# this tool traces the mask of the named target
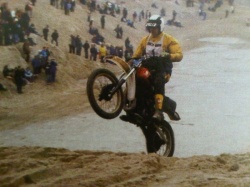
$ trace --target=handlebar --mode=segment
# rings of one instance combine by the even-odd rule
[[[141,65],[142,61],[146,59],[147,58],[143,57],[138,59],[133,59],[132,61],[132,65],[135,67],[139,67]]]

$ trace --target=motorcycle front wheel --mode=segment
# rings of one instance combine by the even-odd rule
[[[110,71],[106,69],[96,69],[98,70],[93,71],[89,77],[87,83],[87,95],[91,106],[96,113],[97,114],[101,117],[105,119],[112,119],[118,116],[121,112],[123,108],[124,97],[123,93],[122,88],[119,88],[110,99],[108,96],[109,91],[113,89],[118,83],[118,80],[116,76]]]

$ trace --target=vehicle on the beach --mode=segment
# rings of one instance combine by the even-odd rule
[[[122,70],[121,74],[117,75],[113,72],[107,69],[101,68],[94,70],[89,77],[87,83],[87,93],[90,104],[95,112],[101,117],[105,119],[113,119],[120,115],[123,110],[126,112],[126,115],[120,116],[121,119],[136,125],[141,128],[146,140],[147,153],[156,153],[165,156],[173,156],[175,145],[174,133],[170,124],[165,120],[159,121],[152,118],[155,111],[154,106],[154,95],[152,83],[150,81],[150,72],[145,68],[141,66],[144,58],[133,60],[131,65],[115,55],[106,57],[106,62],[116,65]],[[168,113],[172,103],[176,104],[169,97],[164,97],[163,106],[163,111]]]

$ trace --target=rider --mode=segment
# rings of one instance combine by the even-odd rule
[[[154,70],[153,76],[154,78],[155,100],[155,112],[153,118],[161,121],[163,118],[162,108],[164,95],[165,91],[165,85],[169,80],[171,76],[173,66],[172,62],[177,62],[181,61],[183,57],[182,50],[177,40],[171,36],[163,32],[164,28],[164,20],[158,15],[152,15],[146,23],[146,27],[150,34],[142,38],[141,42],[133,54],[132,58],[141,58],[144,54],[148,60],[141,64],[150,70]],[[170,119],[175,120],[179,120],[180,118],[177,112],[174,112]]]

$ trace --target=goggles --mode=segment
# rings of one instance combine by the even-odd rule
[[[157,27],[157,23],[146,23],[146,27]]]

